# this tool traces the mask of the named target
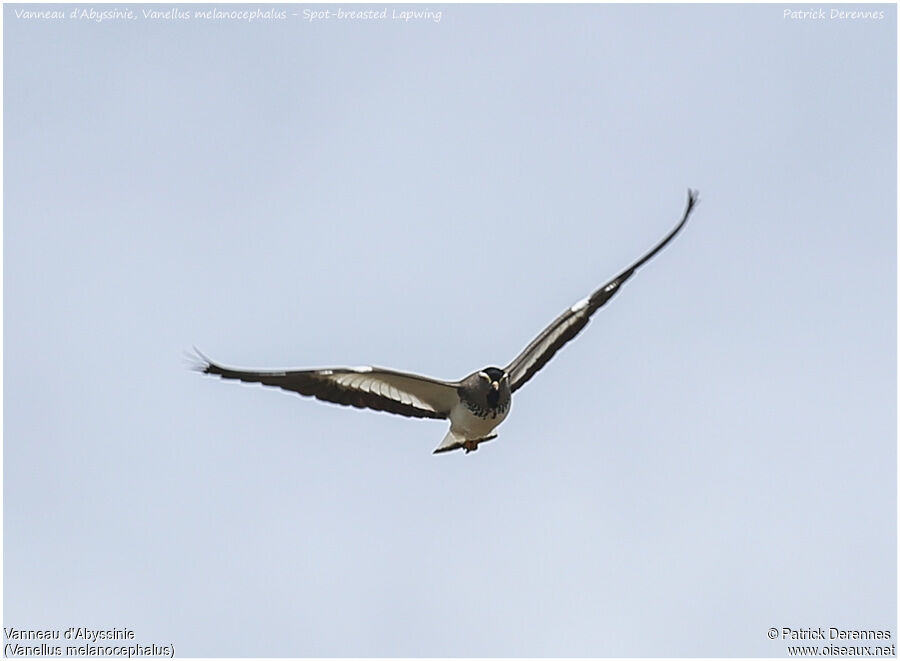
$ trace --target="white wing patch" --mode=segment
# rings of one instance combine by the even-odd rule
[[[375,376],[368,375],[372,370],[371,366],[364,368],[354,368],[354,373],[333,375],[331,379],[338,384],[346,388],[385,397],[404,404],[428,411],[437,411],[433,406],[415,395],[399,388]]]
[[[588,296],[574,304],[570,309],[573,312],[577,312],[585,308],[589,304],[591,296]]]

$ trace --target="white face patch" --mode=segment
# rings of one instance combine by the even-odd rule
[[[588,296],[574,304],[570,309],[573,312],[577,312],[585,308],[589,304],[590,300],[590,296]]]

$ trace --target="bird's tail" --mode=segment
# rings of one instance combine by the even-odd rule
[[[463,448],[464,437],[455,433],[451,428],[442,441],[432,453],[435,454],[447,452]]]

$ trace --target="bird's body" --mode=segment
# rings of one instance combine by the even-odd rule
[[[684,226],[697,200],[696,193],[689,191],[687,206],[680,222],[657,246],[613,280],[567,309],[540,334],[505,368],[489,367],[475,372],[459,381],[451,382],[375,367],[341,368],[282,371],[251,371],[230,369],[217,364],[199,354],[202,361],[198,367],[201,372],[227,378],[273,386],[334,403],[389,412],[410,417],[449,419],[451,427],[434,453],[463,449],[468,453],[477,449],[479,444],[495,438],[494,430],[509,414],[513,394],[553,357],[558,350],[582,330],[594,312],[606,303],[635,271],[660,251]]]
[[[471,375],[462,381],[458,389],[460,403],[452,408],[449,415],[450,428],[441,444],[436,448],[435,453],[439,453],[462,448],[468,453],[477,449],[479,443],[492,439],[491,432],[505,420],[511,408],[511,394],[506,373],[498,368],[488,368]]]

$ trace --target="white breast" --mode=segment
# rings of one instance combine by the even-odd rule
[[[461,435],[470,440],[484,438],[505,419],[509,412],[511,406],[495,417],[481,418],[472,413],[461,403],[452,409],[450,416],[451,425],[450,429],[456,434]]]

